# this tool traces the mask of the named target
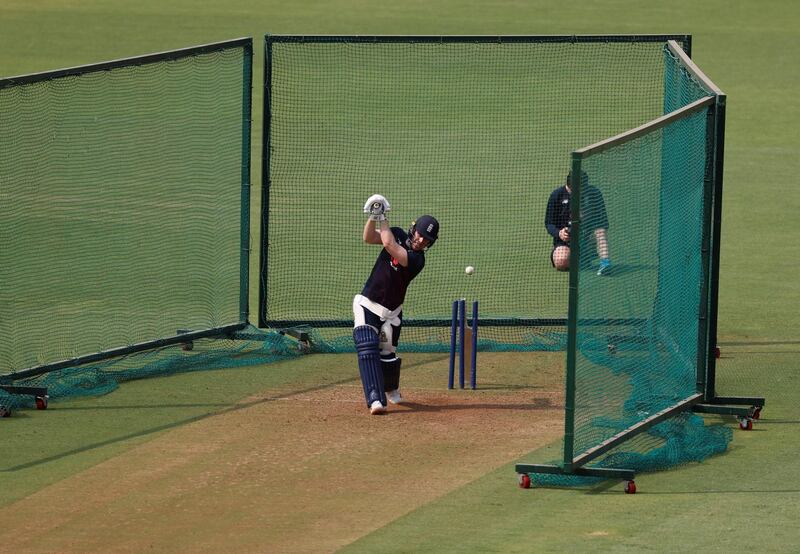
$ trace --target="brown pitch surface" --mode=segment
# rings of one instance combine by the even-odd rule
[[[0,545],[8,552],[128,552],[159,551],[330,552],[459,487],[562,436],[563,413],[561,392],[529,388],[513,390],[448,391],[407,388],[405,406],[390,406],[388,415],[369,416],[358,381],[307,392],[266,391],[231,409],[174,430],[0,510]]]

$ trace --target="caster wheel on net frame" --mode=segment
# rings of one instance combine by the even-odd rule
[[[192,351],[194,346],[193,343],[193,342],[182,343],[181,349],[184,351]]]
[[[6,418],[11,417],[11,409],[5,406],[1,405],[0,406],[0,418]]]
[[[518,477],[519,488],[527,489],[531,487],[531,480],[528,474],[519,474]]]
[[[756,420],[760,419],[760,415],[762,408],[762,406],[756,406],[758,407],[753,407],[751,414],[751,418],[755,420]]]
[[[39,410],[47,410],[49,396],[47,395],[43,395],[45,396],[36,396],[35,399],[36,409]]]
[[[739,418],[739,423],[740,429],[745,430],[752,430],[753,426],[753,419],[749,418],[750,417],[747,417],[743,418]]]
[[[634,481],[630,480],[625,482],[624,488],[624,492],[627,494],[635,494],[636,492],[636,485]]]

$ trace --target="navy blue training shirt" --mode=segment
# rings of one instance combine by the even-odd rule
[[[374,265],[371,273],[361,293],[364,296],[390,310],[394,310],[403,304],[407,289],[410,283],[422,270],[425,264],[424,252],[411,250],[408,240],[408,234],[399,227],[390,227],[397,242],[408,251],[408,265],[404,267],[391,257],[385,248],[382,249]]]
[[[561,186],[552,192],[547,204],[545,219],[545,226],[548,232],[553,238],[553,246],[568,245],[559,238],[559,231],[563,228],[568,226],[571,218],[570,211],[570,202],[571,194],[567,191],[566,186]],[[596,187],[585,185],[583,191],[582,234],[587,234],[599,228],[607,229],[609,225],[602,193]]]

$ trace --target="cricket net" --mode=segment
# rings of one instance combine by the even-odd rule
[[[571,267],[570,330],[567,364],[567,388],[564,453],[558,472],[532,466],[530,476],[538,484],[580,484],[607,476],[622,476],[612,468],[624,468],[632,473],[656,470],[703,459],[725,450],[733,432],[720,424],[708,425],[690,410],[709,398],[705,387],[709,361],[714,358],[711,322],[716,316],[712,308],[713,282],[714,206],[717,198],[720,110],[724,98],[712,84],[701,82],[672,44],[664,48],[665,70],[664,115],[638,128],[573,152],[573,169],[584,176],[577,192],[580,206],[572,211],[578,226],[584,226],[573,260],[578,263],[582,251],[596,248],[593,222],[599,210],[607,210],[614,264],[603,276],[579,263]]]
[[[567,274],[554,271],[549,258],[553,240],[543,226],[550,191],[563,184],[570,167],[565,153],[662,116],[669,73],[664,54],[665,40],[675,38],[688,48],[687,36],[513,37],[406,37],[266,36],[266,48],[260,301],[259,326],[277,328],[307,325],[336,350],[352,351],[352,297],[360,291],[380,249],[362,243],[363,203],[372,193],[382,193],[391,201],[390,223],[406,230],[418,215],[433,214],[441,223],[440,239],[426,256],[426,268],[409,288],[404,316],[402,347],[404,352],[448,348],[451,303],[458,298],[480,301],[480,350],[559,350],[566,347]],[[474,265],[476,274],[465,276],[464,267]]]
[[[232,332],[246,325],[248,291],[251,38],[57,71],[0,80],[0,354],[0,386],[35,377],[50,371],[181,342],[185,338],[211,336]],[[8,397],[1,404],[15,404]]]

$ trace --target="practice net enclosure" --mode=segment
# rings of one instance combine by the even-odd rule
[[[50,369],[150,347],[172,340],[187,330],[211,335],[221,329],[241,326],[247,319],[247,284],[248,206],[250,132],[251,38],[75,68],[0,80],[0,362],[0,375],[31,376]]]
[[[279,328],[308,324],[351,349],[352,297],[361,290],[379,250],[362,243],[363,203],[373,192],[385,195],[391,203],[390,224],[407,229],[420,214],[433,214],[441,223],[440,238],[427,254],[425,270],[409,289],[404,317],[403,349],[446,348],[450,306],[457,297],[480,300],[481,348],[564,349],[568,275],[554,271],[550,259],[552,239],[543,226],[550,192],[564,183],[569,168],[568,152],[645,123],[663,114],[666,71],[663,47],[667,38],[676,38],[688,46],[688,37],[347,37],[267,35],[266,44],[260,308],[260,325]],[[465,266],[477,268],[473,276],[464,275]]]

